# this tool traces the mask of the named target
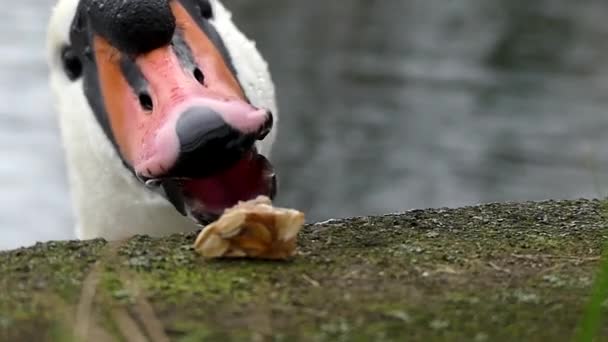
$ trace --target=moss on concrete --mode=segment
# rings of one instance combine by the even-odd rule
[[[337,220],[307,226],[301,235],[299,256],[288,262],[230,261],[204,261],[190,248],[196,234],[174,236],[161,239],[134,237],[108,256],[109,245],[99,240],[87,242],[54,242],[0,254],[0,340],[70,340],[76,324],[83,283],[91,270],[97,268],[99,278],[91,316],[106,336],[128,340],[126,324],[132,322],[152,341],[164,336],[176,341],[273,339],[278,340],[378,341],[385,340],[464,340],[469,341],[570,340],[589,293],[602,247],[608,238],[605,216],[608,212],[603,201],[574,201],[510,204],[494,204],[456,209],[418,210],[402,214]],[[150,320],[160,324],[160,333],[151,333]],[[608,326],[601,332],[608,337]]]

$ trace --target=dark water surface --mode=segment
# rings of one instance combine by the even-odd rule
[[[256,41],[270,63],[276,81],[282,117],[274,158],[281,177],[281,203],[306,210],[312,220],[397,211],[413,208],[466,205],[480,202],[555,198],[596,197],[608,192],[608,20],[608,2],[601,0],[556,0],[546,1],[508,0],[383,0],[315,1],[285,0],[226,0],[241,28]],[[0,175],[0,226],[4,231],[0,249],[42,239],[71,237],[70,220],[62,156],[47,87],[44,60],[44,33],[51,0],[21,0],[0,14]]]

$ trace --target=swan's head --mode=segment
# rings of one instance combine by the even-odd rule
[[[213,0],[61,0],[53,13],[49,29],[49,39],[51,78],[55,93],[61,103],[87,103],[81,115],[94,114],[90,117],[100,126],[128,171],[145,187],[166,197],[181,213],[202,221],[212,218],[237,202],[261,195],[274,196],[276,189],[275,177],[269,162],[256,151],[255,142],[265,139],[273,125],[273,114],[265,108],[258,108],[250,103],[238,79],[230,56],[213,24]],[[65,144],[79,144],[76,140]]]

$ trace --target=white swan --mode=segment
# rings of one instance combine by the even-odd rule
[[[266,63],[256,48],[233,24],[230,14],[218,0],[164,0],[144,1],[102,0],[60,0],[53,11],[48,31],[48,52],[50,78],[67,158],[70,188],[77,221],[76,234],[81,239],[101,237],[115,241],[138,233],[156,236],[194,230],[197,223],[220,213],[223,208],[238,200],[274,192],[271,168],[250,149],[255,140],[258,153],[268,158],[276,132],[268,121],[267,110],[273,114],[275,127],[278,118],[273,84]]]

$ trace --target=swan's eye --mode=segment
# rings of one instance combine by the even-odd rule
[[[82,62],[80,60],[78,56],[74,54],[73,50],[68,46],[63,48],[61,55],[62,64],[65,72],[68,78],[73,81],[81,77],[83,70]]]

